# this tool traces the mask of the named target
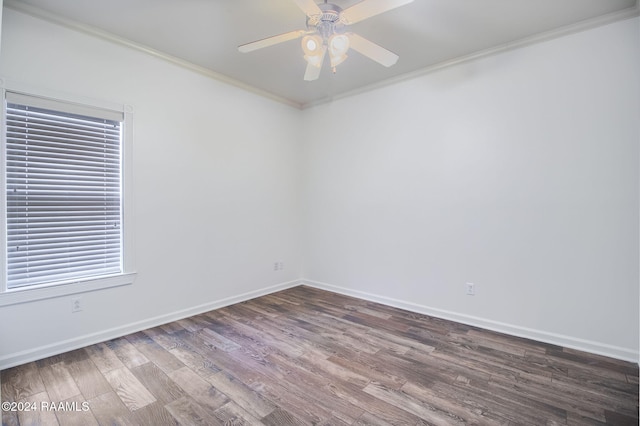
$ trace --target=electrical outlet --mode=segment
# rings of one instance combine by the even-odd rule
[[[278,262],[274,262],[273,270],[275,271],[279,271],[284,269],[284,263],[281,261],[276,261]]]
[[[473,283],[466,283],[466,294],[468,295],[472,295],[472,296],[476,294],[475,284]]]
[[[79,297],[71,299],[71,312],[74,313],[80,312],[83,310],[82,299]]]

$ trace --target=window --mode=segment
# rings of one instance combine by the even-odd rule
[[[3,266],[3,285],[0,289],[1,296],[21,290],[47,289],[65,287],[64,291],[55,290],[42,293],[50,296],[128,283],[128,279],[123,279],[131,270],[131,263],[125,255],[131,246],[124,231],[126,219],[124,189],[127,182],[123,167],[124,163],[127,121],[124,109],[114,110],[29,95],[20,92],[6,91],[4,104],[3,171]]]

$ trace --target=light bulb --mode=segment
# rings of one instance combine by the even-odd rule
[[[317,35],[307,35],[302,40],[302,48],[306,56],[310,56],[317,55],[322,47],[322,38]]]
[[[306,49],[310,51],[314,51],[317,49],[317,45],[316,41],[311,38],[309,38],[306,42],[306,46],[305,44]]]

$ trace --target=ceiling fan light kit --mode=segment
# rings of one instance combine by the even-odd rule
[[[335,73],[335,67],[340,64],[348,57],[346,54],[350,46],[350,42],[348,36],[344,34],[334,34],[329,38],[328,43],[328,47],[330,55],[330,60],[331,66]]]
[[[294,0],[300,9],[307,15],[306,30],[293,31],[242,45],[238,47],[239,51],[244,53],[302,37],[301,45],[307,65],[304,77],[305,81],[312,81],[318,79],[327,51],[329,54],[330,64],[334,74],[337,66],[344,62],[348,57],[347,53],[350,48],[388,68],[398,61],[398,55],[356,34],[346,30],[349,25],[409,3],[414,0],[364,0],[344,10],[337,5],[326,2],[317,5],[314,0]]]

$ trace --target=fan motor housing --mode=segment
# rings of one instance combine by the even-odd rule
[[[318,5],[322,12],[322,14],[308,16],[306,23],[308,29],[318,31],[323,37],[327,37],[333,34],[344,32],[345,25],[341,18],[342,8],[332,3],[323,3]]]

